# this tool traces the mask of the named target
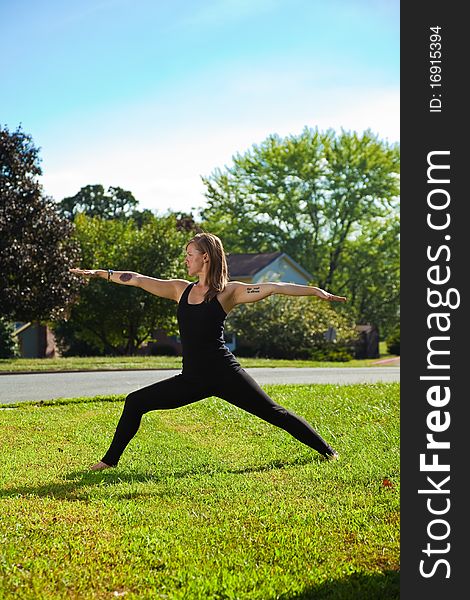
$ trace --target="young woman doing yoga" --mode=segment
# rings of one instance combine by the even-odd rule
[[[228,280],[227,261],[221,240],[211,233],[199,233],[187,244],[185,261],[189,277],[198,277],[194,283],[181,279],[163,280],[128,271],[70,269],[73,273],[87,277],[101,277],[115,283],[139,287],[152,294],[175,301],[177,305],[177,316],[183,351],[183,368],[180,374],[137,390],[128,395],[110,447],[101,460],[92,466],[91,470],[100,470],[116,466],[127,445],[137,432],[143,415],[149,411],[178,408],[211,396],[216,396],[288,432],[298,440],[330,459],[337,459],[337,453],[303,418],[275,403],[240,365],[224,343],[224,326],[227,315],[239,304],[259,301],[273,294],[296,296],[316,296],[322,300],[344,302],[346,298],[331,294],[317,287],[278,282],[248,284]]]

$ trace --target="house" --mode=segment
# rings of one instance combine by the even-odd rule
[[[17,322],[14,324],[15,330],[12,336],[17,337],[20,356],[23,358],[53,358],[59,356],[58,350],[53,332],[47,326],[31,322],[25,323]]]
[[[274,252],[272,253],[262,253],[230,254],[227,258],[230,281],[240,281],[246,283],[259,283],[265,281],[279,281],[307,285],[314,277],[285,252]]]

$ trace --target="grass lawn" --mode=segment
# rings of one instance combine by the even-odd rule
[[[139,356],[109,357],[100,357],[77,357],[46,359],[28,359],[24,358],[8,359],[0,359],[0,373],[30,372],[55,371],[133,369],[181,369],[181,357],[175,356]],[[373,366],[379,359],[352,360],[345,362],[326,362],[306,360],[271,359],[259,358],[239,358],[240,362],[244,368],[263,367],[363,367]],[[380,360],[395,357],[380,351]],[[397,364],[392,362],[382,365],[386,366]]]
[[[144,416],[141,428],[115,469],[93,474],[86,467],[103,456],[121,412],[123,398],[28,404],[0,408],[0,490],[0,599],[144,599],[349,600],[399,599],[399,383],[386,384],[265,386],[275,400],[305,417],[340,452],[341,460],[331,463],[280,430],[220,400],[213,398],[173,411],[152,412]]]
[[[74,357],[46,359],[42,358],[22,358],[0,359],[0,374],[27,372],[103,370],[153,369],[180,369],[182,364],[180,356],[124,356],[120,357],[98,356],[96,357]],[[239,358],[241,365],[246,368],[261,367],[298,367],[365,367],[374,366],[378,360],[383,360],[400,357],[388,354],[386,348],[386,342],[382,341],[379,345],[379,359],[355,359],[344,362],[333,362],[306,360],[272,359],[266,358]],[[398,364],[395,362],[385,362],[382,366],[392,366]]]

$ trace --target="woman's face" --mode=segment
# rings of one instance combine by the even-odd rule
[[[206,263],[207,258],[207,254],[200,251],[194,243],[190,243],[186,248],[186,252],[185,263],[188,271],[188,275],[192,276],[202,272]]]

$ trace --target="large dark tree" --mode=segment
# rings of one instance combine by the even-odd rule
[[[20,127],[12,133],[8,128],[0,126],[0,308],[2,316],[11,320],[25,321],[44,320],[63,315],[69,301],[75,297],[79,287],[77,280],[68,271],[69,267],[77,264],[79,259],[79,246],[71,237],[73,225],[59,215],[53,200],[45,196],[37,177],[41,174],[39,149],[35,147],[31,136],[24,133]]]

